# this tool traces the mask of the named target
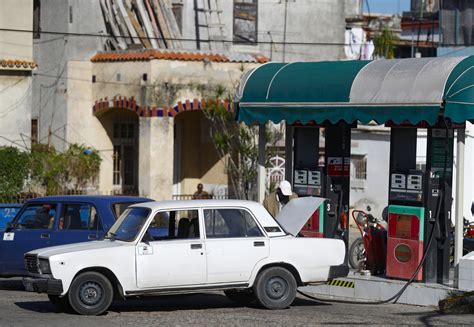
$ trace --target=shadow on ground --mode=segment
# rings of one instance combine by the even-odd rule
[[[227,299],[226,295],[216,294],[189,294],[187,295],[167,295],[156,297],[149,296],[145,297],[130,298],[124,301],[115,301],[108,311],[117,313],[126,312],[168,312],[186,310],[201,310],[212,309],[235,308],[244,308],[261,309],[255,302],[247,306],[239,305]],[[40,313],[51,313],[58,312],[45,296],[45,301],[35,301],[15,302],[15,305],[22,309]],[[292,306],[315,306],[328,305],[330,304],[298,298],[296,298]]]

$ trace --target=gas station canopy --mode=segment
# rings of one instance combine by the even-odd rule
[[[304,124],[311,122],[322,123],[326,121],[333,123],[343,120],[348,123],[359,121],[365,124],[373,120],[380,124],[390,121],[396,124],[407,122],[414,124],[425,121],[431,125],[437,122],[439,114],[457,123],[474,120],[474,56],[363,61],[305,62],[285,63],[268,63],[246,73],[242,80],[236,95],[239,105],[237,119],[248,124],[272,121],[276,123],[284,120],[291,124],[297,122]]]

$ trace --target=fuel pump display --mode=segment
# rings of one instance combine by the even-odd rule
[[[300,196],[311,196],[322,197],[322,180],[323,173],[321,167],[316,170],[295,170],[294,177],[294,191]],[[310,237],[324,237],[324,202],[317,211],[316,210],[300,232],[305,236]]]

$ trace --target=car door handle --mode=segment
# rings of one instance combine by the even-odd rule
[[[191,249],[202,249],[202,244],[192,244],[190,245]]]
[[[42,233],[40,237],[43,239],[49,239],[50,238],[50,234],[48,233]]]
[[[265,246],[265,242],[261,241],[255,241],[254,244],[255,247],[260,247]]]
[[[97,240],[98,238],[96,234],[90,234],[89,236],[88,234],[88,239],[91,240]]]

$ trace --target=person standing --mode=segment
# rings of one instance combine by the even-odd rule
[[[197,190],[193,195],[192,199],[210,199],[210,198],[209,194],[205,191],[203,189],[203,184],[201,183],[200,182],[197,186]]]
[[[284,180],[280,182],[280,183],[277,189],[273,192],[266,196],[263,202],[263,205],[274,218],[276,217],[281,210],[289,201],[298,197],[296,193],[292,192],[291,185],[288,181]]]

